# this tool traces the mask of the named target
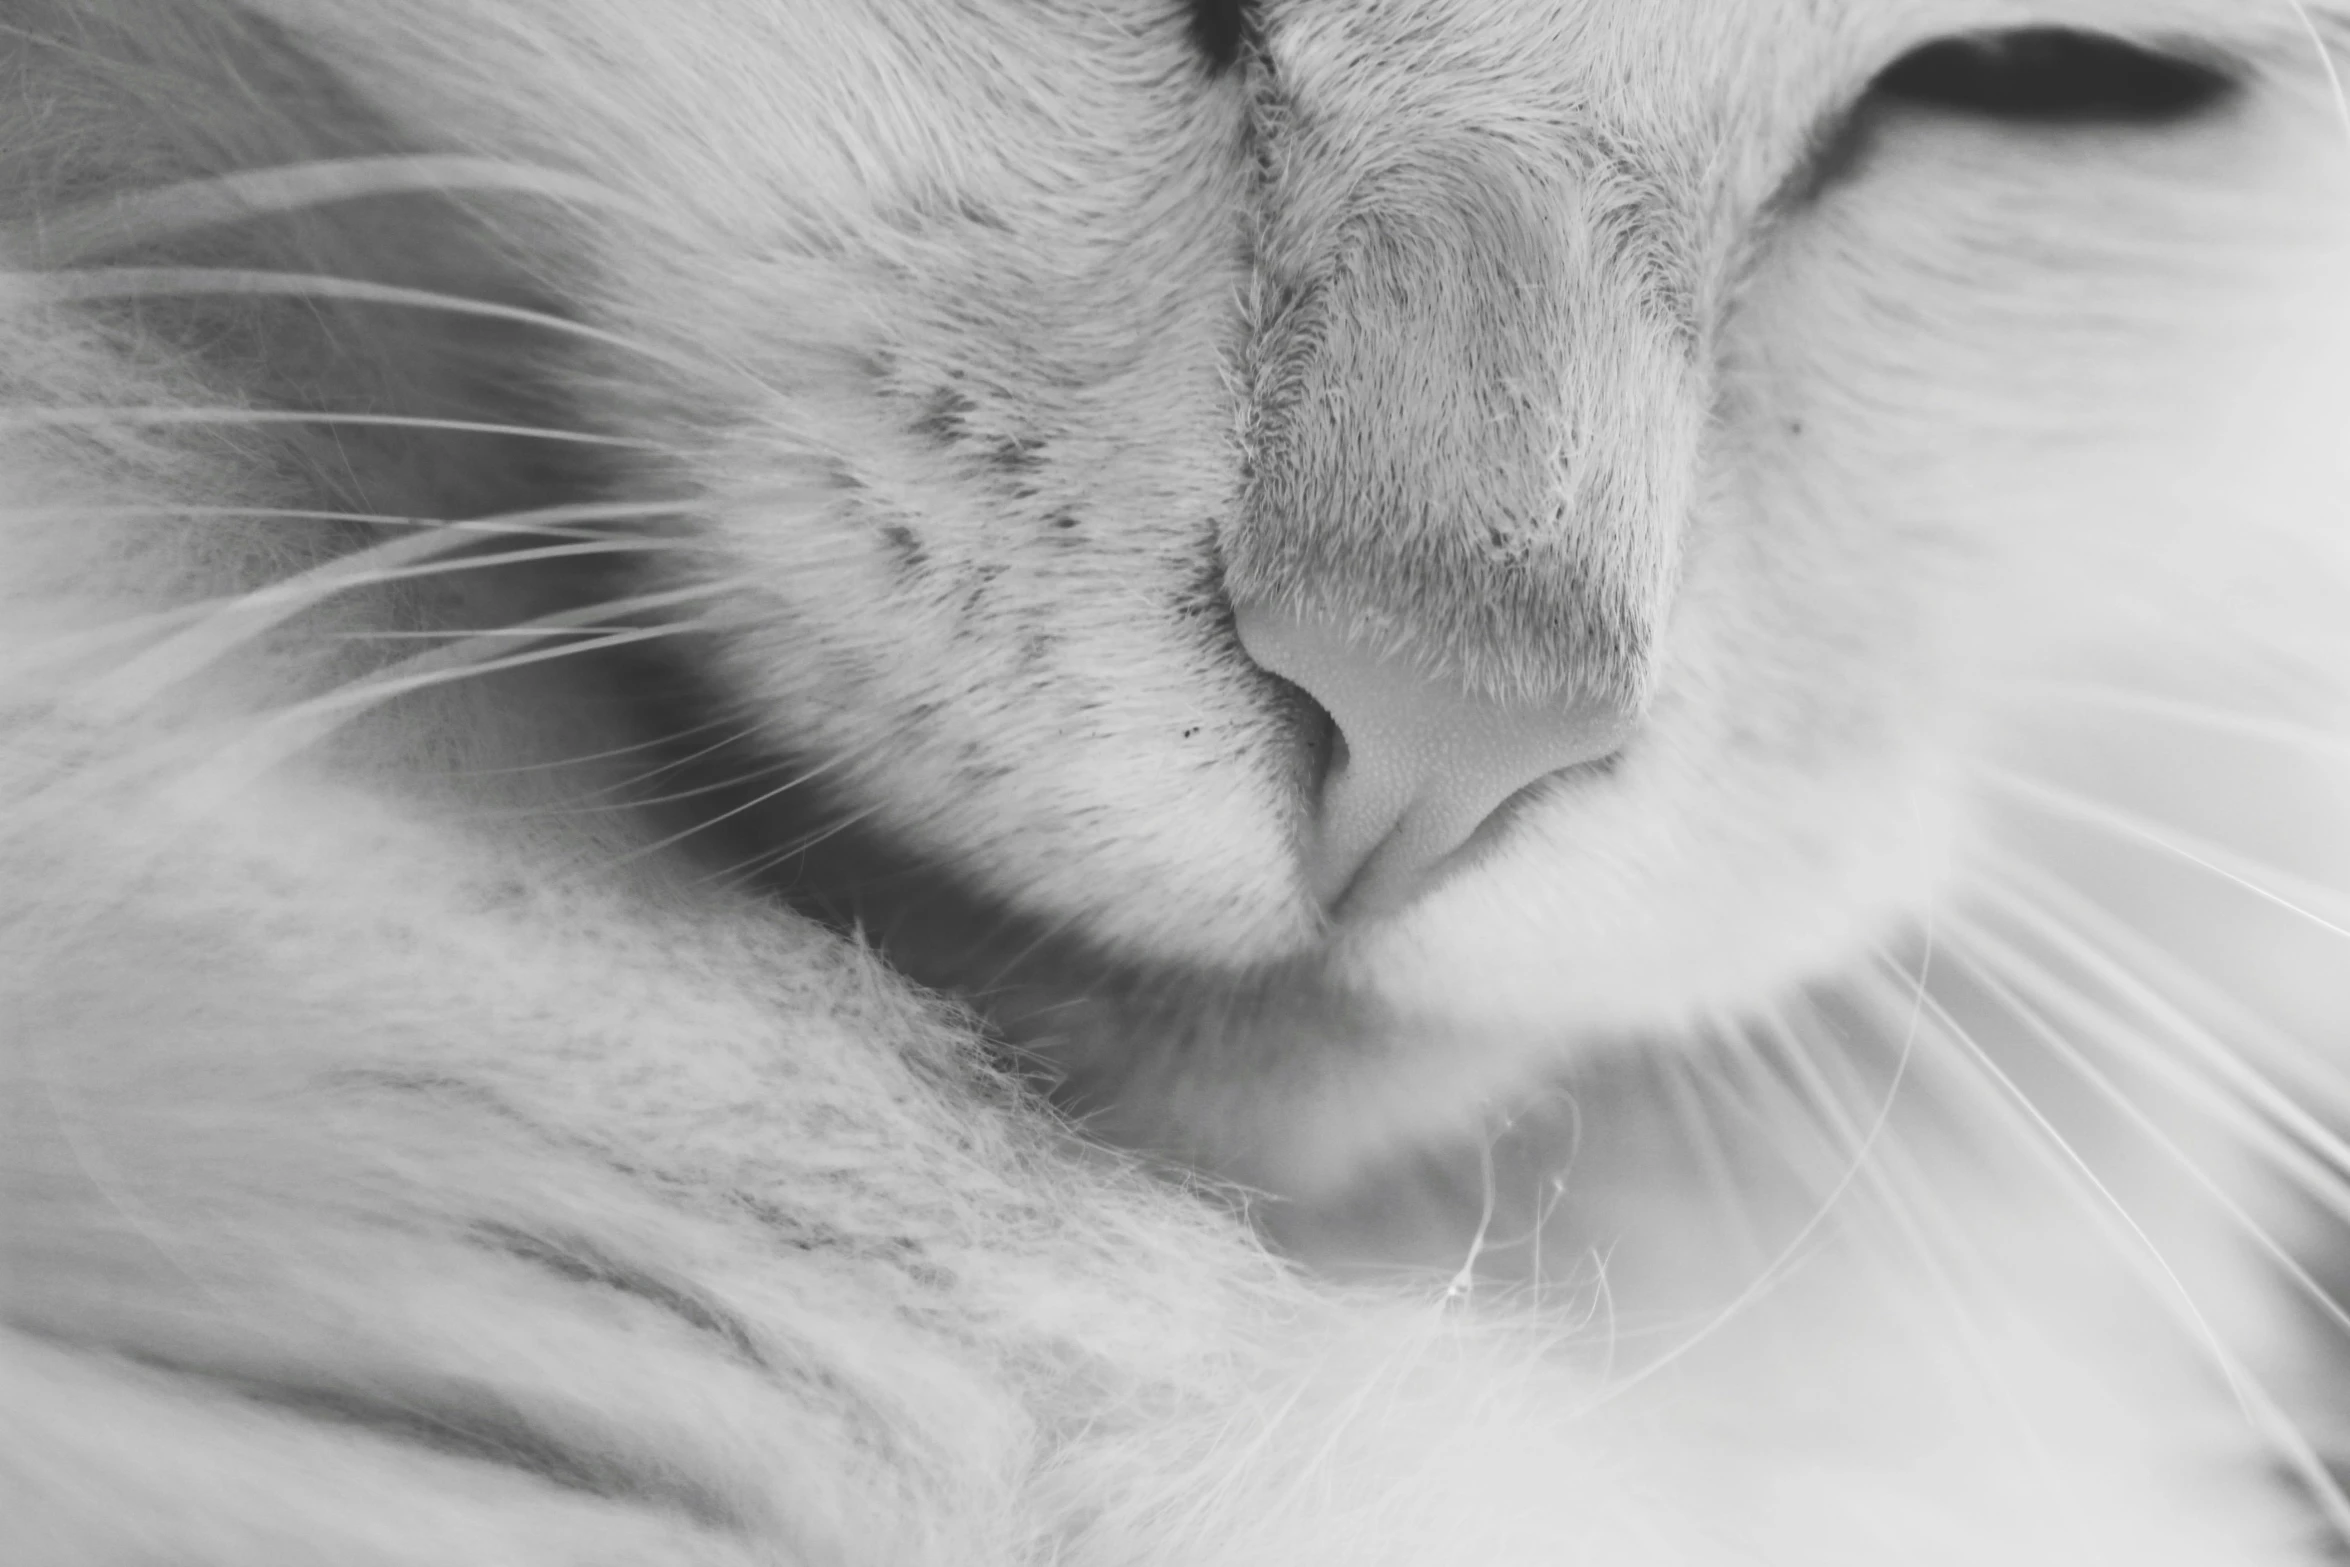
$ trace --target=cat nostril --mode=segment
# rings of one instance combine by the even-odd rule
[[[1327,908],[1350,917],[1365,917],[1397,908],[1506,801],[1544,776],[1613,756],[1627,741],[1637,718],[1624,708],[1599,697],[1505,698],[1482,694],[1367,644],[1356,627],[1275,607],[1242,604],[1236,608],[1240,641],[1256,664],[1300,687],[1329,713],[1336,731],[1307,847],[1308,883]]]

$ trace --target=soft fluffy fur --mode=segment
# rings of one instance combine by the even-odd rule
[[[2323,51],[2343,14],[2280,0],[1268,0],[1224,64],[1167,0],[11,0],[0,116],[0,487],[0,1563],[1724,1564],[2317,1563],[2349,1517],[2329,1475],[2344,962],[2342,417],[2349,412],[2350,121]],[[1327,920],[1300,857],[1332,741],[1313,705],[1248,659],[1235,612],[1333,618],[1462,702],[1602,703],[1632,737],[1611,763],[1545,779],[1396,910]],[[2163,124],[2037,124],[1940,109],[1870,83],[1935,39],[2026,26],[2109,34],[2220,72],[2234,90]]]

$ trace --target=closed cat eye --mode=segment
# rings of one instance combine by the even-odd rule
[[[2227,101],[2237,85],[2233,77],[2214,65],[2112,36],[2059,28],[2029,28],[1942,39],[1910,52],[1879,75],[1868,92],[1872,103],[2013,124],[2053,126],[2161,126],[2193,118]]]

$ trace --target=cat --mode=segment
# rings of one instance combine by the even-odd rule
[[[2344,638],[2350,6],[2305,0],[9,0],[0,163],[0,488],[0,1562],[1422,1564],[2319,1563],[2347,1537],[2331,1439],[2343,1180]]]

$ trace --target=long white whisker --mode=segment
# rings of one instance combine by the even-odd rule
[[[2161,850],[2233,884],[2271,904],[2345,940],[2350,940],[2350,930],[2274,889],[2267,881],[2292,887],[2296,896],[2315,902],[2350,907],[2350,894],[2256,861],[2167,824],[2159,824],[2118,807],[2090,800],[2072,791],[1987,765],[1977,770],[2002,791],[2021,798],[2047,812]]]
[[[403,528],[407,534],[335,556],[317,566],[231,597],[195,602],[50,637],[29,649],[18,649],[0,680],[21,680],[59,666],[91,660],[128,644],[150,644],[80,689],[79,697],[94,704],[133,705],[198,674],[225,653],[337,593],[418,577],[571,557],[694,552],[700,545],[687,533],[617,532],[595,524],[673,517],[690,511],[720,516],[758,508],[807,504],[817,492],[804,485],[763,488],[712,503],[690,499],[572,503],[450,520],[301,508],[176,507],[56,509],[58,521],[150,516],[238,521],[282,519]],[[481,537],[573,541],[529,550],[468,554],[435,563]],[[536,636],[528,627],[510,630],[470,629],[469,636]],[[378,632],[385,639],[447,636],[429,628],[414,633]],[[803,569],[850,557],[801,557]]]
[[[77,523],[150,517],[219,518],[225,520],[300,520],[402,528],[429,534],[571,539],[596,547],[590,553],[608,550],[645,551],[682,547],[679,541],[651,536],[630,536],[536,521],[543,517],[624,520],[675,513],[678,505],[616,505],[563,507],[484,518],[447,520],[294,508],[172,507],[56,509],[53,520]],[[148,613],[122,616],[90,628],[51,636],[34,646],[15,650],[6,678],[21,679],[33,673],[94,659],[109,650],[172,634],[217,616],[239,616],[258,598],[295,591],[290,585],[301,582],[320,599],[349,585],[335,578],[335,564],[352,562],[360,552],[342,555],[306,573],[280,579],[236,596],[195,601]],[[437,546],[420,548],[422,556],[458,547],[461,537]],[[484,564],[498,557],[474,557]],[[12,512],[20,520],[34,514]]]
[[[20,521],[52,521],[72,524],[161,518],[239,522],[279,520],[404,529],[427,533],[483,537],[570,539],[607,548],[626,538],[635,542],[629,547],[649,551],[680,546],[678,541],[655,535],[620,535],[584,524],[674,516],[696,505],[690,499],[671,502],[609,502],[562,505],[473,518],[444,519],[311,508],[161,505],[16,509],[10,515]],[[200,600],[145,614],[121,616],[94,627],[50,636],[34,647],[16,649],[4,678],[22,679],[34,673],[96,658],[107,651],[172,633],[217,615],[234,615],[254,596],[283,591],[291,576],[232,597]],[[331,582],[333,561],[308,574],[322,597],[341,588]]]
[[[788,763],[770,762],[717,779],[685,785],[662,793],[615,797],[611,785],[564,800],[469,812],[469,820],[521,820],[620,815],[726,793],[784,771]]]
[[[156,700],[163,691],[190,681],[227,654],[338,593],[396,582],[503,566],[680,547],[672,542],[625,538],[549,545],[449,559],[448,553],[474,542],[464,534],[417,533],[398,536],[231,600],[195,624],[145,650],[83,688],[82,698],[102,710],[126,711]],[[519,627],[467,631],[467,637],[541,636],[544,628]],[[416,635],[446,639],[449,631],[423,631]]]
[[[160,405],[111,407],[103,405],[48,405],[0,409],[0,428],[87,428],[113,425],[161,427],[303,425],[410,429],[521,438],[650,452],[664,450],[660,442],[602,433],[429,416],[279,409],[206,408]]]
[[[1997,1092],[1994,1096],[2023,1127],[2041,1134],[2023,1140],[2064,1177],[2067,1188],[2086,1194],[2090,1216],[2111,1239],[2132,1268],[2148,1275],[2158,1294],[2180,1317],[2182,1325],[2203,1344],[2249,1421],[2287,1459],[2345,1539],[2350,1539],[2350,1506],[2305,1433],[2217,1333],[2166,1258],[2108,1186],[2021,1089],[1938,1002],[1929,1002],[1950,1038],[1961,1046]]]
[[[406,694],[506,670],[697,631],[722,622],[706,617],[589,636],[549,648],[521,652],[505,651],[504,638],[477,642],[461,637],[374,676],[257,716],[225,745],[216,733],[172,737],[107,764],[83,769],[77,781],[82,792],[101,791],[135,779],[147,780],[169,773],[163,791],[195,801],[225,796],[323,738],[360,713]],[[715,596],[722,587],[706,586],[645,595],[621,603],[638,610],[665,608]],[[604,605],[542,617],[538,623],[551,635],[568,634],[579,622],[615,607]],[[19,804],[12,826],[26,829],[42,812],[41,796]],[[53,809],[67,809],[67,797],[50,797]]]
[[[743,886],[768,867],[814,848],[826,841],[861,824],[879,812],[881,806],[873,804],[842,815],[824,825],[785,843],[694,879],[693,885],[718,885],[731,888]]]
[[[1660,1081],[1674,1117],[1681,1124],[1689,1147],[1694,1151],[1704,1178],[1720,1210],[1732,1217],[1747,1256],[1756,1272],[1767,1266],[1769,1258],[1752,1210],[1731,1170],[1724,1134],[1705,1095],[1705,1079],[1690,1062],[1686,1051],[1661,1052],[1656,1059]]]
[[[2346,90],[2345,83],[2324,36],[2303,0],[2284,0],[2295,15],[2305,33],[2327,81],[2331,100],[2344,132],[2346,147],[2350,147],[2350,90]]]
[[[2113,957],[2106,971],[2126,991],[2143,991],[2160,1013],[2204,1017],[2243,1047],[2258,1048],[2271,1070],[2287,1076],[2293,1088],[2350,1118],[2350,1085],[2337,1058],[2315,1048],[2241,1002],[2174,953],[2072,887],[2019,857],[1999,856],[2003,879],[2068,922],[2072,929],[2094,936]],[[1998,896],[1995,883],[1982,890],[1986,897]]]
[[[1923,956],[1915,982],[1917,1003],[1882,1104],[1842,1174],[1822,1198],[1818,1206],[1770,1264],[1702,1327],[1647,1365],[1607,1386],[1600,1399],[1613,1399],[1644,1382],[1712,1338],[1764,1296],[1795,1263],[1836,1210],[1841,1199],[1859,1177],[1890,1120],[1913,1058],[1934,953],[1934,937],[1930,925],[1925,932]]]
[[[691,515],[730,515],[761,506],[807,503],[822,498],[818,486],[802,485],[758,490],[720,500],[692,496],[568,503],[467,517],[448,517],[356,511],[329,508],[159,503],[8,508],[8,515],[19,522],[75,524],[156,519],[241,522],[290,521],[471,533],[487,537],[522,537],[600,541],[616,537],[610,529],[595,524],[668,519]]]
[[[606,347],[696,376],[718,368],[739,376],[747,374],[734,366],[716,366],[670,349],[545,311],[438,291],[325,274],[255,269],[191,267],[106,267],[63,272],[5,274],[4,279],[19,290],[62,302],[165,296],[215,296],[316,297],[423,310],[521,324]]]
[[[2102,948],[2077,922],[2102,910],[2069,908],[2064,919],[2026,892],[1987,881],[1976,894],[2025,927],[2036,937],[2138,1008],[2144,1017],[2193,1054],[2202,1068],[2346,1175],[2350,1175],[2350,1143],[2278,1087],[2215,1034],[2107,948]],[[2243,1026],[2233,1029],[2275,1050],[2282,1031],[2241,1010],[2231,1022]],[[2168,976],[2175,985],[2182,978],[2174,969]]]
[[[1994,971],[1993,966],[2047,994],[2054,980],[2014,953],[1989,967],[1960,951],[1958,958],[1993,997],[2146,1136],[2178,1170],[2203,1190],[2245,1237],[2268,1256],[2345,1335],[2350,1337],[2350,1315],[2268,1231],[2115,1082]],[[2216,1335],[2185,1286],[2134,1220],[2099,1180],[2097,1186],[2131,1230],[2139,1236],[2196,1320],[2215,1366],[2227,1380],[2250,1422],[2275,1442],[2327,1511],[2329,1521],[2345,1540],[2350,1540],[2350,1502],[2309,1439]],[[2004,1075],[1977,1050],[1978,1059],[2004,1081]]]
[[[664,850],[733,818],[743,815],[860,758],[861,752],[845,751],[819,763],[796,772],[782,783],[713,815],[699,820],[656,841],[630,849],[606,862],[605,869],[615,869]],[[844,821],[822,835],[828,837],[852,824]]]
[[[2252,1408],[2248,1377],[2166,1255],[2107,1182],[2022,1087],[1937,1000],[1926,1000],[1943,1032],[1973,1064],[1982,1080],[1993,1088],[1992,1103],[2002,1105],[2019,1128],[2038,1135],[2021,1139],[2076,1190],[2086,1194],[2086,1212],[2115,1243],[2117,1252],[2134,1268],[2150,1274],[2159,1298],[2171,1303],[2229,1382],[2231,1389],[2249,1415]]]
[[[1971,1264],[1979,1276],[1998,1276],[1998,1270],[1986,1260],[1959,1225],[1947,1222],[1938,1240],[1926,1224],[1927,1204],[1934,1204],[1948,1220],[1947,1204],[1938,1203],[1935,1184],[1908,1154],[1898,1138],[1880,1137],[1864,1178],[1926,1276],[1934,1304],[1955,1331],[1970,1378],[1953,1378],[1953,1385],[1984,1392],[2011,1423],[2051,1495],[2063,1494],[2062,1468],[2022,1402],[2006,1364],[1996,1352],[1977,1305],[1951,1269],[1954,1259]],[[1847,1096],[1831,1083],[1817,1054],[1806,1047],[1792,1025],[1774,1012],[1775,1033],[1786,1047],[1785,1059],[1811,1100],[1851,1146],[1860,1146],[1865,1134],[1846,1109]],[[1907,994],[1906,975],[1878,987],[1886,1004],[1915,1011],[1919,1004]],[[1926,1341],[1938,1345],[1939,1333]]]
[[[1765,1020],[1796,1085],[1849,1148],[1866,1146],[1870,1140],[1866,1129],[1848,1113],[1845,1095],[1829,1078],[1799,1029],[1776,1008],[1765,1013]],[[1954,1282],[1943,1269],[1941,1256],[1926,1233],[1912,1198],[1891,1177],[1887,1167],[1900,1158],[1900,1149],[1892,1138],[1882,1140],[1878,1157],[1863,1175],[1918,1258],[1934,1275],[1955,1315],[1972,1327],[1972,1318],[1965,1310]]]
[[[593,181],[548,168],[477,157],[446,155],[387,155],[295,163],[204,177],[97,200],[0,229],[0,250],[57,268],[90,256],[212,226],[354,200],[402,194],[501,193],[533,196],[558,204],[625,214],[657,231],[663,225],[658,214]]]
[[[2350,1311],[2332,1299],[2275,1238],[2180,1147],[2177,1141],[2051,1021],[2043,1005],[2087,1024],[2098,1021],[2090,1002],[1994,933],[1975,926],[1968,935],[1976,950],[1962,959],[1977,981],[2031,1031],[2152,1140],[2243,1229],[2244,1233],[2311,1294],[2316,1306],[2350,1337]],[[2128,1052],[2133,1066],[2163,1062],[2162,1053],[2144,1045]],[[2342,1211],[2342,1198],[2338,1193],[2330,1200],[2337,1212]],[[2122,1054],[2122,1047],[2107,1040],[2106,1048]],[[2115,1030],[2116,1038],[2127,1038],[2125,1031]]]
[[[730,747],[756,738],[756,732],[728,720],[715,720],[671,738],[668,743],[711,728],[724,729],[719,739],[684,753],[665,757],[652,766],[630,776],[590,790],[578,798],[584,802],[610,796],[616,797],[645,786],[666,774],[687,768]]]
[[[520,776],[573,769],[582,765],[661,751],[679,742],[715,729],[726,729],[726,738],[676,761],[666,761],[618,784],[602,786],[580,797],[591,798],[622,789],[709,754],[739,740],[752,738],[750,732],[736,727],[735,720],[718,716],[655,737],[601,750],[556,758],[488,767],[453,768],[447,776],[481,779]]]

